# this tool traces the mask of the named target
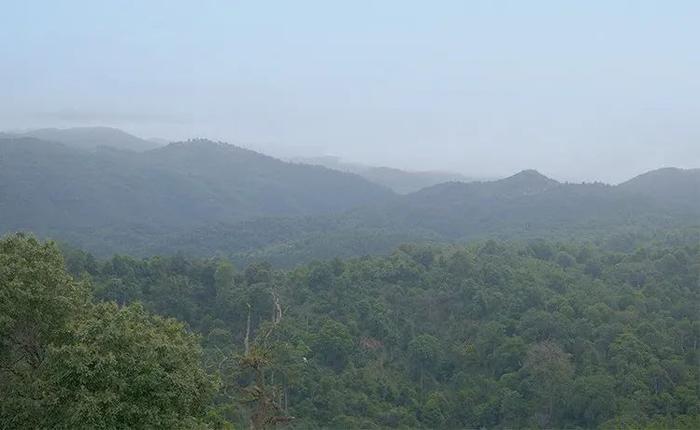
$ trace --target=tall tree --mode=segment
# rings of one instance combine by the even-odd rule
[[[201,353],[197,338],[186,331],[181,323],[149,314],[139,304],[121,308],[114,303],[92,304],[85,285],[75,281],[64,271],[62,258],[53,243],[42,244],[30,237],[15,235],[0,241],[0,428],[50,428],[90,429],[123,428],[192,428],[205,414],[215,387],[212,379],[200,367]]]

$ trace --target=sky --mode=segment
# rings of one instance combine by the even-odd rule
[[[645,1],[456,1],[173,1],[64,1],[0,0],[0,129],[11,130],[46,127],[113,126],[141,136],[178,140],[201,136],[242,145],[283,157],[333,155],[355,162],[419,170],[451,170],[471,176],[504,176],[529,167],[560,180],[618,182],[645,171],[664,166],[700,167],[700,4],[694,0]]]

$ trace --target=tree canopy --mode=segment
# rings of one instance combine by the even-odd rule
[[[402,246],[389,256],[318,262],[281,272],[260,263],[236,270],[224,259],[189,259],[181,256],[136,259],[118,256],[95,265],[83,254],[68,255],[68,263],[93,282],[97,299],[124,298],[125,302],[141,301],[148,310],[184,320],[192,330],[201,333],[205,359],[221,380],[223,389],[215,401],[220,418],[245,427],[258,410],[238,400],[241,392],[259,385],[229,357],[243,357],[246,340],[264,338],[266,356],[262,379],[272,409],[292,419],[290,428],[511,428],[515,427],[696,428],[700,423],[699,368],[700,246],[696,241],[659,244],[644,243],[629,251],[614,251],[587,243],[538,240],[515,243],[489,241],[469,246]]]
[[[201,368],[201,350],[197,337],[186,330],[181,322],[151,314],[137,303],[122,307],[110,302],[92,304],[86,282],[74,280],[65,270],[62,257],[54,244],[37,242],[34,238],[16,235],[0,240],[0,382],[0,426],[4,428],[108,429],[117,428],[190,428],[206,415],[215,387],[215,380]]]

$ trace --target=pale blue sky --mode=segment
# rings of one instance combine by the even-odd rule
[[[331,154],[362,162],[418,169],[450,169],[473,175],[501,175],[532,167],[559,179],[616,181],[659,166],[700,167],[700,2],[694,1],[276,1],[0,1],[0,130],[50,126],[103,125],[119,127],[139,135],[175,139],[200,136],[247,144],[282,156]]]

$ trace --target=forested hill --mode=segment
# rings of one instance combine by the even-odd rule
[[[700,170],[665,169],[648,173],[618,186],[612,186],[599,183],[582,184],[560,183],[531,170],[522,172],[502,180],[478,183],[450,183],[437,185],[409,195],[399,201],[388,203],[383,211],[385,217],[397,223],[425,228],[453,238],[470,238],[487,234],[510,235],[516,233],[542,233],[576,228],[607,227],[646,222],[664,227],[668,223],[692,223],[700,218]]]
[[[372,166],[361,164],[344,162],[339,157],[327,156],[319,157],[296,158],[291,160],[302,163],[322,166],[337,170],[344,171],[357,174],[371,181],[389,188],[400,194],[405,194],[417,191],[421,189],[441,183],[453,181],[468,182],[476,180],[454,172],[430,171],[411,171],[388,167],[378,166]]]
[[[117,252],[138,255],[169,254],[179,251],[198,256],[220,255],[244,262],[264,259],[283,266],[319,259],[386,253],[403,242],[461,242],[483,238],[516,239],[539,237],[559,238],[609,236],[622,233],[700,225],[700,170],[665,169],[649,172],[617,186],[595,183],[581,184],[561,183],[530,169],[501,180],[486,182],[447,182],[402,196],[358,176],[317,166],[289,163],[236,146],[202,140],[175,143],[141,153],[101,147],[84,150],[68,145],[31,138],[0,138],[0,233],[21,230],[56,239],[104,256]]]
[[[460,242],[490,238],[509,240],[545,237],[556,239],[566,238],[612,240],[632,246],[636,237],[653,235],[654,231],[692,226],[700,228],[700,170],[660,169],[640,176],[617,186],[598,183],[584,184],[560,183],[529,169],[500,181],[463,183],[456,182],[437,185],[378,205],[356,209],[338,216],[297,219],[263,219],[252,222],[208,226],[191,233],[170,236],[150,249],[145,254],[180,250],[197,255],[224,255],[242,262],[266,260],[283,266],[316,259],[385,253],[404,242]]]
[[[288,163],[231,145],[202,140],[177,143],[146,152],[121,151],[107,148],[88,151],[59,143],[30,138],[0,138],[0,232],[23,229],[64,239],[77,229],[100,240],[98,230],[108,226],[116,231],[135,228],[147,234],[166,231],[171,232],[217,222],[235,222],[262,216],[296,216],[326,214],[392,199],[392,192],[357,176],[324,168]]]
[[[675,205],[690,208],[697,208],[700,203],[700,169],[691,169],[663,168],[643,174],[619,185],[619,188],[625,192],[652,198],[664,204]]]

